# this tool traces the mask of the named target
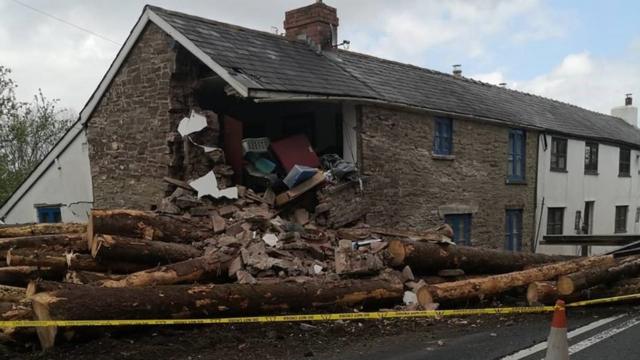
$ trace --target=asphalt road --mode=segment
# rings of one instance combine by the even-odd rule
[[[549,331],[551,314],[532,315],[514,320],[503,318],[498,321],[489,321],[479,326],[472,326],[472,320],[467,327],[463,322],[452,328],[450,332],[440,331],[432,338],[426,338],[424,334],[406,335],[382,338],[364,348],[344,349],[340,355],[330,358],[347,360],[364,359],[398,359],[402,360],[427,359],[494,359],[517,360],[543,359],[546,352],[546,341]],[[640,309],[624,305],[614,307],[606,308],[591,308],[568,311],[569,333],[569,345],[572,359],[640,359]]]

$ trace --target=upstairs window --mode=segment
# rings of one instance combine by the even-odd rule
[[[548,208],[547,229],[547,235],[561,235],[563,232],[564,208],[560,207],[558,208]]]
[[[46,207],[38,207],[37,209],[38,223],[61,223],[61,214],[60,207],[52,207],[48,206]]]
[[[585,165],[584,170],[585,174],[597,174],[598,170],[598,143],[592,142],[585,142]]]
[[[551,171],[557,171],[564,172],[566,171],[567,149],[567,139],[553,137],[551,147],[551,165],[550,167]]]
[[[522,182],[525,178],[525,134],[524,130],[514,129],[509,130],[508,149],[508,169],[507,173],[509,182]]]
[[[626,233],[627,231],[627,222],[628,206],[616,206],[615,219],[615,233]]]
[[[434,130],[433,153],[436,155],[452,155],[452,120],[448,118],[435,118],[434,123]]]
[[[630,175],[630,149],[626,148],[620,148],[619,157],[619,176],[622,177],[629,177]]]

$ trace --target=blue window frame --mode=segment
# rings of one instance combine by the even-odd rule
[[[445,222],[451,226],[453,230],[454,235],[453,240],[456,244],[463,245],[471,245],[471,224],[472,214],[450,214],[445,216]]]
[[[508,181],[515,182],[520,182],[525,180],[525,148],[526,144],[525,139],[525,134],[524,130],[514,129],[509,130],[508,153]]]
[[[510,209],[506,211],[505,241],[505,249],[511,251],[521,251],[522,247],[522,209]]]
[[[446,118],[435,118],[434,123],[434,132],[433,149],[433,153],[437,155],[452,155],[452,119]]]
[[[61,222],[61,212],[60,207],[38,207],[37,209],[38,223],[57,223]]]

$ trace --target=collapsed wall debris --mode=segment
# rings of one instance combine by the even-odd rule
[[[202,132],[218,132],[216,114],[192,112],[177,127],[189,149],[197,148],[206,160],[189,162],[193,177],[163,178],[170,190],[155,211],[120,209],[92,209],[87,224],[35,224],[0,228],[0,249],[6,261],[0,266],[0,317],[5,320],[29,319],[90,320],[127,318],[132,319],[270,314],[296,311],[379,310],[391,308],[411,310],[456,306],[458,300],[510,302],[505,294],[528,286],[527,301],[531,304],[548,303],[560,297],[579,300],[597,294],[623,293],[638,290],[639,257],[631,256],[621,260],[610,256],[574,258],[494,250],[453,244],[453,229],[445,224],[426,230],[371,227],[362,221],[368,207],[362,194],[367,179],[359,176],[357,167],[335,155],[316,156],[304,134],[289,137],[272,144],[268,138],[247,138],[243,143],[241,183],[236,181],[236,172],[226,163],[224,151],[206,142]],[[36,330],[43,349],[54,345],[58,333],[71,333],[56,327],[43,327]],[[6,341],[30,341],[35,334],[4,327],[2,339]]]

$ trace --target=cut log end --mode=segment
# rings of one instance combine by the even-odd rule
[[[49,304],[57,300],[46,293],[42,293],[31,296],[33,313],[36,320],[51,320],[49,309]],[[53,326],[48,327],[37,327],[36,329],[39,340],[43,349],[46,350],[51,348],[54,346],[57,333],[57,327]]]
[[[558,293],[565,296],[568,295],[572,294],[576,290],[575,287],[573,280],[569,277],[565,276],[561,276],[558,278],[557,285]]]
[[[537,287],[535,283],[531,283],[527,288],[527,291],[526,296],[528,305],[532,306],[536,306],[540,304],[539,302],[538,295]]]
[[[418,304],[423,308],[426,309],[430,308],[433,304],[434,303],[433,298],[429,291],[427,286],[423,286],[415,290],[416,295],[418,300]]]
[[[391,241],[390,240],[387,250],[391,258],[391,266],[399,266],[404,264],[404,260],[406,256],[406,252],[404,243],[402,241],[395,240]]]

